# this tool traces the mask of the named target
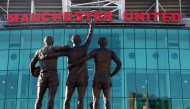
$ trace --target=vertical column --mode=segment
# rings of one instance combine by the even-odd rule
[[[160,1],[156,0],[155,12],[158,12],[159,14],[159,2]],[[159,21],[159,15],[157,15],[157,21]]]
[[[62,0],[62,6],[63,18],[64,20],[64,12],[69,12],[70,11],[71,1],[72,0]]]
[[[34,0],[31,0],[31,13],[36,13],[35,7],[35,3]]]
[[[8,20],[9,8],[9,0],[7,0],[7,20]]]
[[[119,18],[119,19],[124,20],[124,16],[123,15],[125,11],[125,0],[120,0],[118,6],[119,12],[119,16],[118,14]]]

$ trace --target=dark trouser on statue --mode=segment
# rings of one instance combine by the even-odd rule
[[[53,109],[54,107],[54,100],[57,89],[58,86],[52,86],[50,87],[38,87],[37,98],[35,106],[35,109],[41,109],[42,105],[42,101],[45,93],[47,89],[48,88],[49,88],[48,101],[48,109]]]
[[[66,96],[64,104],[64,109],[70,109],[70,104],[71,98],[74,92],[76,87],[71,87],[67,86],[66,89],[65,96]],[[84,105],[84,97],[86,90],[86,86],[79,86],[81,87],[77,87],[78,95],[78,109],[83,109]]]
[[[99,104],[100,90],[102,90],[98,88],[94,88],[93,86],[93,101],[94,99],[93,105],[93,109],[99,109]],[[103,90],[104,101],[104,105],[105,109],[110,109],[110,86],[109,88],[101,89]]]

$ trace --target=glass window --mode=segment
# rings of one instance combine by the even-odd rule
[[[167,70],[159,70],[159,86],[160,92],[159,90],[160,94],[160,98],[170,98],[171,97],[170,92],[171,94],[170,89],[170,81],[169,77],[170,79],[169,75],[169,71]]]
[[[123,40],[124,44],[124,48],[134,48],[135,42],[134,44],[135,40],[135,36],[134,38],[135,34],[134,29],[124,29],[124,42]]]
[[[114,52],[119,59],[120,59],[121,63],[124,63],[123,54],[123,49],[112,49],[113,52],[114,50]],[[111,63],[110,69],[111,68],[116,68],[116,64],[117,65],[112,58]],[[123,64],[122,69],[124,66]]]
[[[29,80],[29,93],[28,91],[30,100],[31,98],[35,98],[36,100],[37,92],[37,78],[32,76],[30,73]]]
[[[123,48],[123,29],[121,28],[117,29],[112,29],[112,48]]]
[[[183,103],[182,99],[172,99],[172,109],[185,109],[187,108],[183,108]]]
[[[146,54],[145,49],[135,49],[135,55],[136,53],[135,57],[136,56],[135,60],[136,58],[136,68],[141,68],[145,69],[146,67]]]
[[[43,38],[47,36],[51,36],[54,37],[53,34],[53,29],[43,29]]]
[[[108,43],[107,48],[111,48],[112,44],[112,36],[111,29],[108,29],[100,28],[100,37],[106,37]]]
[[[183,98],[190,98],[190,92],[189,94],[190,90],[190,86],[189,88],[190,84],[190,70],[181,70],[181,75],[182,79],[181,80],[182,87],[183,91],[182,89],[183,93]]]
[[[29,87],[29,80],[28,82],[29,78],[30,73],[29,75],[29,70],[20,70],[18,76],[18,85],[17,98],[28,98],[28,90],[30,90]]]
[[[89,48],[99,48],[98,41],[98,40],[100,36],[99,35],[99,31],[101,31],[97,28],[95,29],[94,30],[93,37]],[[108,43],[109,45],[109,42]]]
[[[86,64],[88,69],[94,69],[94,59],[92,58],[90,59],[86,62]],[[88,49],[88,54],[93,50],[95,49]]]
[[[149,78],[145,81],[148,85],[148,97],[151,98],[159,98],[159,89],[158,80],[159,82],[158,77],[158,71],[156,70],[147,70],[147,78]]]
[[[146,29],[146,48],[156,48],[156,38],[157,40],[156,35],[156,30],[154,29]]]
[[[63,90],[65,90],[65,86],[64,89],[62,84],[66,84],[66,82],[64,78],[64,73],[67,73],[62,70],[58,70],[57,74],[58,72],[59,82],[60,86],[59,84],[56,94],[56,96],[54,97],[60,98],[58,97],[63,97]]]
[[[11,30],[10,41],[10,47],[9,45],[10,49],[19,49],[21,45],[19,44],[21,44],[20,41],[20,34],[21,36],[20,30]]]
[[[77,32],[74,34],[78,34],[81,38],[82,42],[81,43],[82,46],[87,38],[88,33],[87,29],[76,29]]]
[[[190,44],[189,46],[189,31],[187,30],[178,30],[179,36],[179,47],[182,48],[189,48]]]
[[[172,103],[171,99],[160,99],[159,106],[159,108],[157,109],[173,109],[171,103],[172,105],[171,101]]]
[[[10,32],[11,31],[0,31],[1,35],[0,33],[0,38],[1,44],[0,49],[8,49],[10,44],[9,45]]]
[[[135,48],[145,48],[145,29],[135,29]]]
[[[16,109],[16,99],[7,99],[5,103],[5,109]]]
[[[54,109],[62,109],[63,107],[63,99],[61,98],[55,98],[54,103]]]
[[[27,106],[27,101],[29,100],[25,99],[17,99],[16,109],[28,109]],[[33,107],[34,107],[34,106],[33,105]]]
[[[180,57],[181,69],[190,69],[190,65],[189,67],[190,63],[190,50],[188,49],[189,50],[185,50],[181,49],[180,52]]]
[[[1,65],[0,70],[7,70],[8,65],[7,67],[8,63],[9,55],[8,50],[0,50],[0,61],[1,59],[0,63],[0,67]]]
[[[148,92],[147,89],[148,88],[147,85],[147,80],[148,82],[147,77],[146,70],[141,70],[137,69],[136,72],[136,79],[135,77],[136,81],[136,91],[137,89],[136,94],[140,96],[137,98],[142,98],[143,96],[142,97],[143,93],[147,93]]]
[[[7,77],[7,79],[6,84],[7,82],[6,91],[6,98],[17,98],[17,91],[18,77],[18,71],[9,71]]]
[[[124,59],[122,65],[123,68],[135,68],[135,54],[134,49],[124,49]]]
[[[157,61],[159,57],[159,54],[158,54],[156,49],[146,49],[147,63],[147,69],[157,69]],[[144,64],[145,64],[145,63],[144,62]]]
[[[124,76],[125,78],[124,74],[125,76],[124,72],[125,72],[122,68],[117,74],[112,77],[112,89],[111,87],[112,92],[112,94],[111,92],[112,97],[124,97],[124,86],[125,80]],[[112,71],[114,70],[113,68]]]
[[[175,30],[168,30],[168,48],[179,48],[178,36],[178,32],[177,29]]]
[[[159,53],[158,64],[158,68],[161,69],[168,69],[168,50],[166,49],[157,49],[158,55]]]
[[[64,33],[64,29],[54,29],[54,36],[53,34],[54,42],[55,47],[56,46],[65,45],[64,40],[64,36],[65,38]]]
[[[167,32],[166,29],[157,29],[157,48],[167,48],[168,46],[167,42],[168,43],[167,39],[168,40],[167,36]]]
[[[171,90],[171,94],[172,98],[182,98],[181,83],[181,72],[178,70],[170,70],[170,78]]]
[[[132,98],[133,93],[137,92],[136,91],[136,85],[135,80],[136,76],[135,78],[136,73],[135,75],[135,69],[126,69],[124,73],[126,74],[124,76],[125,80],[124,78],[125,83],[124,81],[125,91],[125,97],[129,97]]]
[[[9,60],[8,69],[11,70],[17,70],[19,65],[19,60],[20,56],[19,55],[20,51],[18,50],[10,50],[9,53]]]
[[[183,108],[186,109],[188,109],[190,106],[190,99],[183,99],[183,104],[184,104]]]
[[[36,100],[37,99],[33,99],[29,98],[28,101],[28,108],[26,109],[34,109],[35,104]],[[45,105],[47,105],[46,103]]]
[[[71,48],[73,46],[71,41],[71,37],[75,34],[76,34],[76,29],[72,28],[74,29],[65,29],[65,37],[64,35],[65,40],[63,41],[65,41],[65,45],[69,45]]]
[[[30,49],[31,45],[31,30],[21,30],[21,49]]]
[[[0,85],[1,89],[0,87],[0,99],[5,99],[6,88],[7,82],[6,83],[7,75],[7,71],[0,71],[0,83],[1,81]]]
[[[29,68],[29,64],[31,59],[31,55],[33,54],[30,54],[30,50],[20,50],[20,58],[21,56],[19,63],[19,69],[28,69]]]
[[[115,97],[110,99],[112,99],[111,105],[112,109],[127,109],[129,108],[125,108],[125,99],[123,98],[117,98]]]
[[[170,69],[180,69],[179,55],[179,50],[177,49],[169,49],[169,59]]]
[[[54,45],[56,46],[58,46],[67,45],[63,42],[65,42],[64,39],[64,29],[54,29]],[[63,69],[64,67],[63,61],[63,57],[59,57],[58,60],[58,65],[57,63],[58,69]]]
[[[44,44],[42,44],[43,40],[42,35],[42,30],[38,29],[40,30],[32,30],[32,41],[31,48],[34,49],[34,48],[37,49],[42,48],[40,47]]]
[[[5,109],[5,105],[4,107],[5,103],[5,100],[0,100],[0,107],[1,109]]]

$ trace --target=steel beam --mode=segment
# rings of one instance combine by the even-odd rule
[[[72,8],[118,8],[118,6],[75,6],[74,7],[73,5],[68,7]]]
[[[74,6],[79,6],[88,5],[101,3],[106,2],[110,2],[110,0],[106,0],[104,1],[100,1],[87,3],[77,4]]]

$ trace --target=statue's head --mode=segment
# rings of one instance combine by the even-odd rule
[[[98,41],[98,45],[101,47],[103,47],[107,46],[107,39],[104,37],[100,37]]]
[[[73,44],[80,44],[81,42],[81,37],[78,35],[76,34],[72,36],[71,40]]]
[[[49,36],[46,36],[44,39],[44,44],[49,46],[53,45],[54,41],[53,37]]]

